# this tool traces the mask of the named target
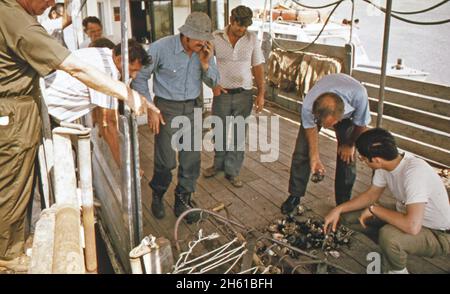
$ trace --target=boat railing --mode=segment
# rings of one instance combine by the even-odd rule
[[[431,162],[444,167],[450,166],[450,86],[391,76],[387,75],[382,127],[392,131],[401,149],[411,152]],[[352,46],[348,45],[342,47],[322,44],[313,44],[304,51],[339,59],[344,63],[341,72],[350,74],[365,86],[369,96],[373,127],[376,122],[380,74],[352,68],[353,56]],[[291,111],[300,112],[302,104],[302,97],[305,93],[299,94],[295,92],[285,90],[275,85],[268,83],[268,99],[278,105]],[[289,50],[296,50],[305,47],[308,43],[281,39],[275,39],[272,48],[283,48]]]

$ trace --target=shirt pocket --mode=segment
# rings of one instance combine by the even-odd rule
[[[178,73],[179,75],[180,68],[174,65],[162,65],[158,70],[160,74],[167,75],[167,76],[175,78],[177,75]]]

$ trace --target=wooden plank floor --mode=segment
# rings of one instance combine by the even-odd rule
[[[241,174],[244,184],[243,188],[235,188],[220,174],[208,180],[200,176],[197,185],[197,191],[194,198],[198,205],[203,208],[210,209],[223,202],[228,208],[231,218],[261,231],[272,221],[282,217],[280,210],[281,203],[288,197],[288,185],[291,156],[294,148],[299,126],[299,119],[297,115],[274,107],[270,107],[262,115],[279,116],[280,135],[278,139],[270,138],[278,143],[279,159],[274,162],[260,162],[261,152],[247,152]],[[174,227],[176,218],[173,213],[174,193],[176,178],[175,171],[172,183],[164,199],[166,204],[166,217],[162,220],[155,219],[150,212],[151,198],[151,190],[148,185],[153,173],[153,137],[147,125],[139,126],[140,140],[140,150],[141,168],[145,171],[142,180],[142,190],[144,218],[144,233],[167,237],[175,246],[174,235]],[[322,218],[334,205],[334,183],[336,142],[333,137],[322,132],[319,140],[320,144],[320,153],[327,170],[326,178],[319,184],[310,183],[306,195],[302,198],[302,203],[309,208],[308,215]],[[356,273],[365,273],[368,262],[365,258],[369,252],[380,251],[377,245],[363,234],[355,233],[352,237],[352,242],[350,248],[341,250],[341,257],[332,261]],[[409,258],[408,269],[413,273],[450,273],[450,257],[428,258],[419,258],[413,256]],[[369,168],[358,162],[358,172],[353,194],[357,194],[364,191],[370,183],[372,172]],[[192,239],[199,229],[197,225],[188,225],[183,223],[179,229],[178,240],[186,240],[181,245]],[[202,151],[202,171],[213,163],[213,152]],[[387,192],[381,201],[385,204],[393,204]],[[209,230],[215,230],[212,225],[205,223]],[[177,259],[178,254],[175,249],[174,254]]]

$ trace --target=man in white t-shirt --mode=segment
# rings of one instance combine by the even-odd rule
[[[394,138],[389,132],[383,129],[377,128],[365,132],[357,139],[356,146],[362,161],[375,171],[371,186],[368,190],[331,210],[325,218],[324,231],[335,230],[341,214],[346,213],[342,216],[344,224],[353,225],[359,222],[362,230],[372,226],[380,226],[378,241],[382,251],[383,261],[383,271],[391,273],[408,273],[406,267],[408,254],[430,257],[446,255],[450,252],[450,208],[449,199],[443,182],[433,169],[423,160],[408,154],[399,154]],[[396,209],[392,210],[375,204],[387,186],[396,200]]]
[[[50,115],[61,121],[71,122],[90,112],[94,107],[99,106],[110,109],[117,109],[117,99],[89,88],[74,77],[64,71],[58,70],[45,77],[46,90],[45,101],[48,107],[48,111]],[[86,48],[77,50],[73,52],[76,57],[108,75],[115,80],[119,80],[122,71],[121,52],[121,45],[117,44],[112,50],[107,48]],[[135,77],[142,67],[150,63],[150,57],[140,44],[133,40],[128,40],[129,67],[129,74],[131,78]]]

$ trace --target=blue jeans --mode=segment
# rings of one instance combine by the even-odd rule
[[[289,184],[289,191],[290,195],[298,197],[303,197],[305,194],[310,175],[310,169],[309,146],[306,138],[305,129],[300,125],[299,133],[297,137],[295,148],[292,159],[291,166]],[[354,161],[348,164],[341,160],[338,154],[336,154],[335,194],[336,205],[338,205],[350,199],[352,188],[356,178],[356,162]],[[350,119],[344,119],[335,125],[334,127],[338,143],[338,146],[347,144],[354,129],[354,126]],[[320,127],[318,127],[318,131],[320,131]]]
[[[244,157],[244,151],[237,151],[237,147],[241,146],[245,147],[245,135],[242,141],[238,141],[237,134],[237,125],[234,126],[233,150],[227,150],[226,144],[228,136],[230,136],[229,129],[226,124],[226,117],[237,117],[241,116],[245,119],[250,115],[253,103],[252,94],[252,90],[245,90],[240,93],[234,94],[226,94],[224,93],[213,98],[212,114],[219,117],[222,121],[223,129],[222,135],[223,135],[222,146],[219,146],[219,142],[215,142],[215,146],[214,167],[218,170],[224,170],[225,174],[232,176],[238,176],[243,163]]]

